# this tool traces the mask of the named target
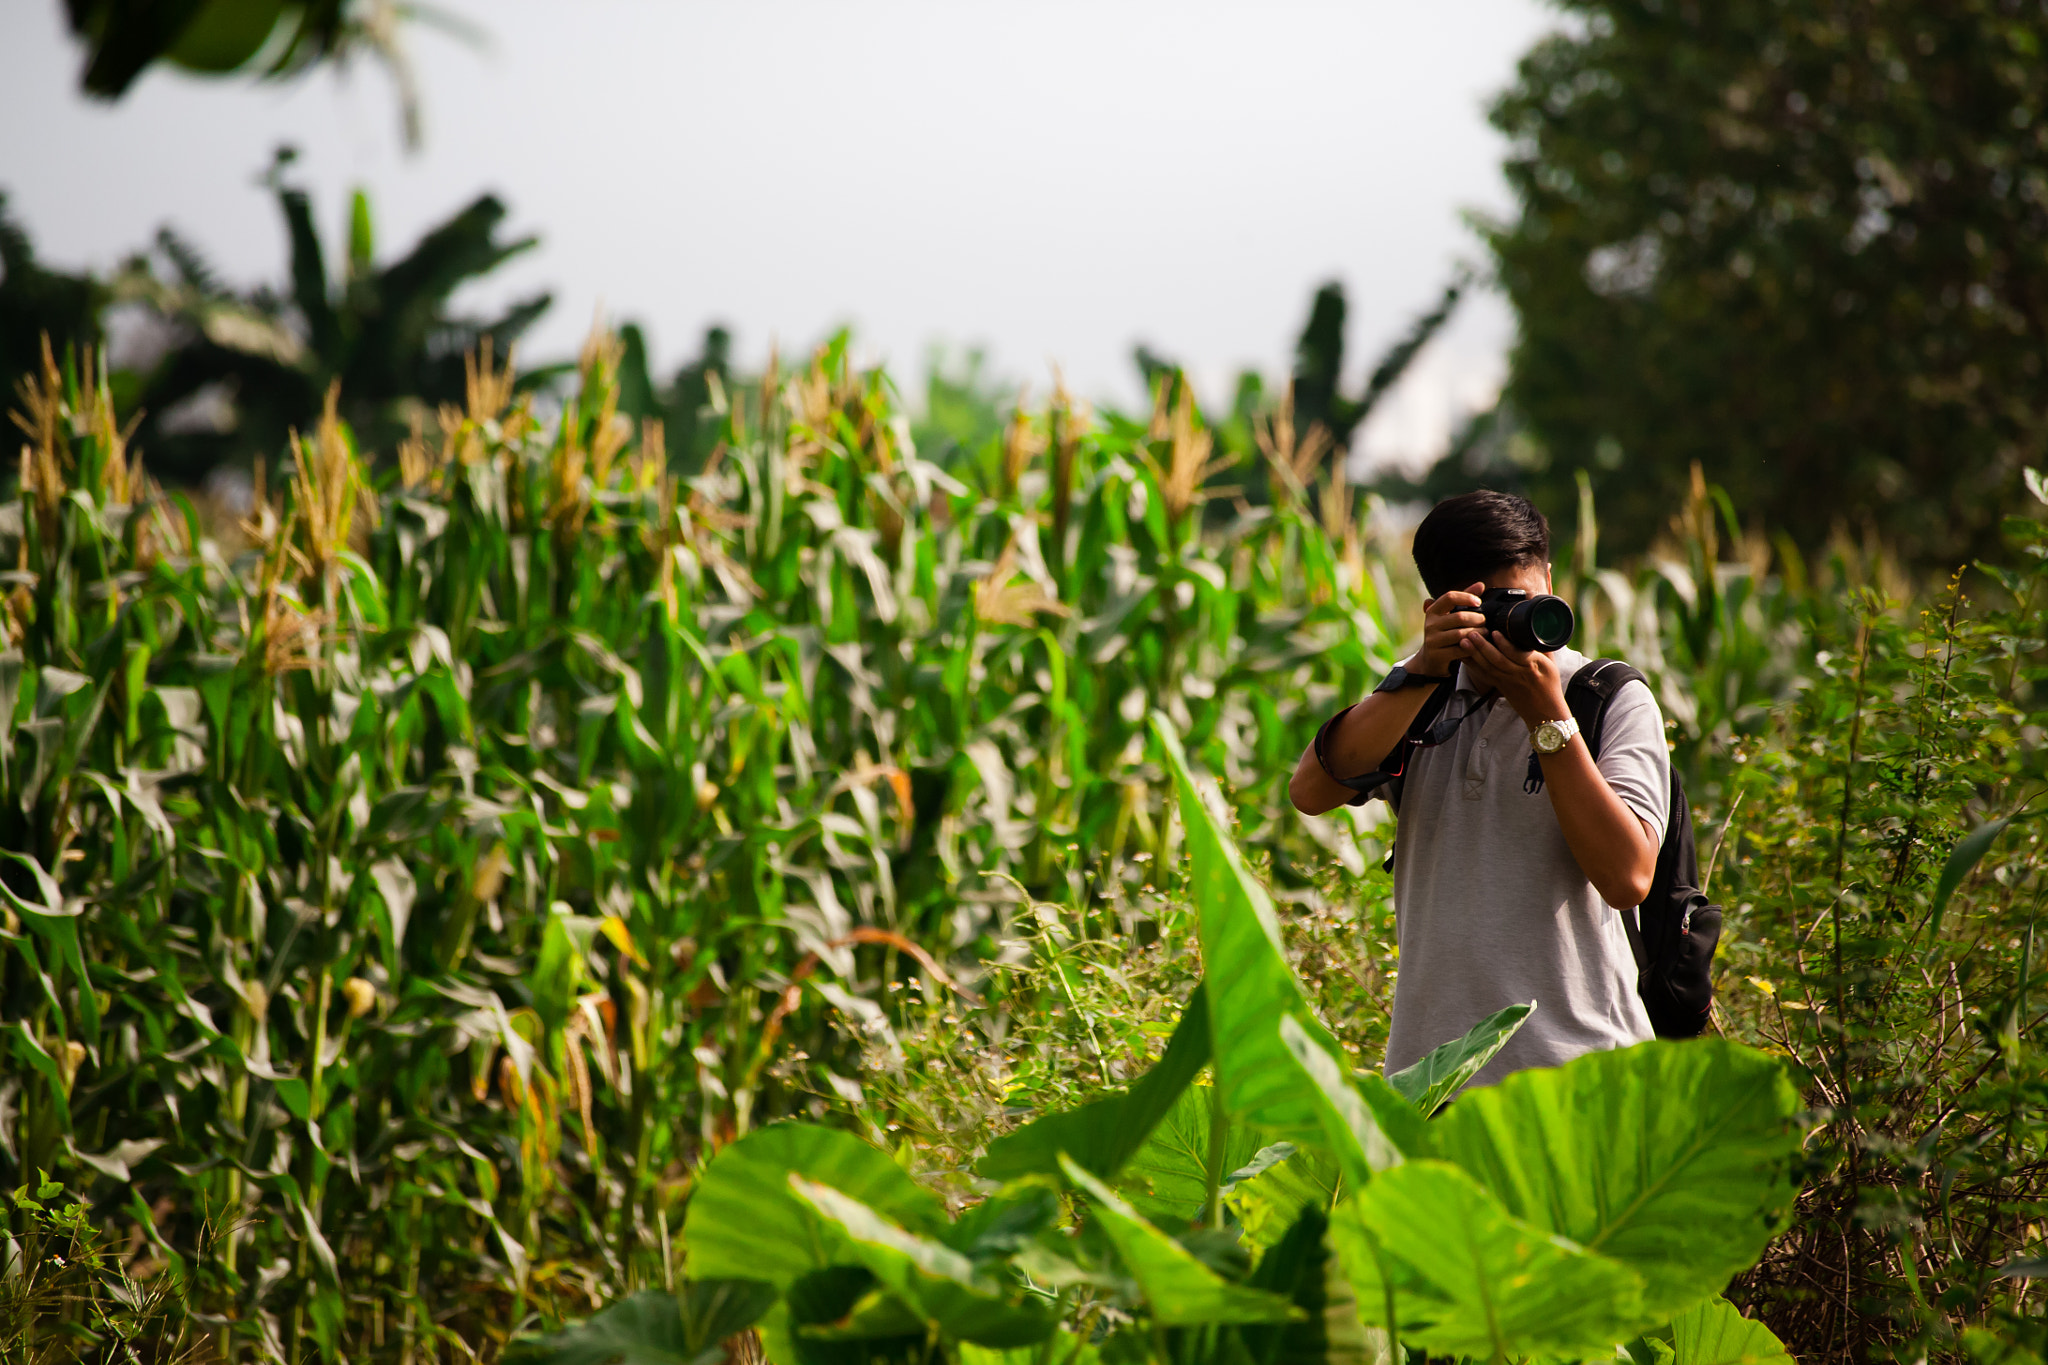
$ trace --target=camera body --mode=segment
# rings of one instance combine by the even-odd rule
[[[1532,594],[1523,589],[1493,588],[1482,594],[1479,610],[1485,619],[1485,629],[1490,633],[1496,631],[1517,648],[1527,651],[1552,652],[1570,643],[1575,627],[1575,617],[1570,606],[1562,598],[1549,594]]]

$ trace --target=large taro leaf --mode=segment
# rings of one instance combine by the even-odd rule
[[[1509,1006],[1482,1020],[1461,1038],[1439,1045],[1415,1063],[1387,1078],[1392,1087],[1425,1117],[1432,1116],[1504,1046],[1536,1008],[1535,1002]]]
[[[1509,1216],[1499,1203],[1464,1172],[1442,1161],[1421,1160],[1376,1174],[1369,1185],[1337,1207],[1331,1228],[1366,1320],[1393,1330],[1402,1341],[1436,1352],[1499,1360],[1541,1355],[1569,1357],[1612,1350],[1613,1343],[1634,1334],[1652,1320],[1642,1307],[1640,1279],[1631,1269]]]
[[[1248,1179],[1236,1182],[1227,1200],[1239,1224],[1241,1235],[1248,1244],[1263,1249],[1274,1245],[1307,1209],[1326,1211],[1332,1206],[1343,1183],[1335,1157],[1319,1149],[1299,1149],[1286,1159],[1276,1163]]]
[[[1792,1365],[1792,1358],[1774,1334],[1761,1323],[1743,1317],[1733,1305],[1716,1295],[1671,1319],[1675,1355],[1674,1365]]]
[[[1325,1236],[1330,1222],[1322,1209],[1305,1208],[1283,1236],[1263,1253],[1247,1284],[1288,1296],[1303,1313],[1303,1319],[1283,1325],[1247,1325],[1238,1329],[1246,1348],[1256,1365],[1360,1365],[1384,1357],[1386,1340],[1383,1330],[1366,1328],[1360,1320],[1355,1294]]]
[[[547,1336],[513,1344],[506,1357],[514,1365],[709,1365],[725,1356],[723,1340],[755,1324],[777,1300],[775,1287],[758,1280],[708,1280],[688,1282],[679,1294],[648,1290],[616,1302],[587,1320]]]
[[[1039,1118],[994,1142],[975,1167],[986,1179],[1009,1180],[1033,1173],[1058,1174],[1061,1152],[1097,1176],[1111,1179],[1144,1144],[1160,1120],[1172,1109],[1210,1058],[1210,1034],[1206,990],[1198,986],[1179,1020],[1162,1059],[1124,1093],[1105,1097],[1068,1111]]]
[[[1170,721],[1155,713],[1150,725],[1175,781],[1189,855],[1192,898],[1197,911],[1217,1082],[1230,1118],[1266,1129],[1279,1138],[1318,1140],[1323,1132],[1316,1101],[1273,1027],[1281,1016],[1295,1017],[1304,1032],[1334,1058],[1343,1051],[1316,1017],[1284,954],[1274,904],[1245,863],[1226,828],[1202,797]]]
[[[947,1336],[995,1347],[1018,1347],[1043,1341],[1056,1326],[1056,1317],[1039,1303],[1010,1303],[1002,1284],[982,1274],[965,1255],[938,1241],[905,1230],[860,1201],[830,1187],[792,1174],[788,1182],[795,1195],[842,1232],[857,1259],[902,1305]],[[899,1335],[898,1325],[892,1322],[879,1335]]]
[[[1209,1086],[1188,1086],[1125,1165],[1112,1183],[1145,1217],[1159,1223],[1190,1222],[1199,1217],[1207,1202],[1213,1159],[1217,1164],[1216,1183],[1220,1189],[1232,1183],[1230,1177],[1252,1166],[1265,1148],[1258,1133],[1242,1124],[1226,1124],[1220,1149],[1211,1152],[1215,1089]]]
[[[1147,1310],[1155,1323],[1171,1327],[1292,1321],[1301,1314],[1284,1296],[1230,1282],[1215,1273],[1181,1245],[1145,1219],[1110,1188],[1070,1160],[1063,1160],[1062,1167],[1069,1180],[1088,1194],[1093,1202],[1092,1214],[1099,1219],[1124,1268],[1145,1296]]]
[[[826,1266],[863,1264],[837,1224],[822,1218],[790,1189],[791,1173],[838,1190],[918,1235],[937,1235],[947,1224],[942,1203],[879,1150],[843,1131],[792,1123],[763,1128],[722,1149],[708,1166],[689,1202],[685,1231],[691,1275],[707,1278],[742,1277],[766,1280],[785,1290],[798,1278]]]
[[[1096,1345],[1084,1341],[1061,1329],[1047,1343],[1021,1348],[993,1348],[962,1342],[958,1357],[961,1365],[1046,1365],[1047,1360],[1053,1365],[1098,1365],[1101,1355]]]
[[[1403,1160],[1403,1154],[1387,1136],[1364,1097],[1349,1082],[1335,1056],[1318,1044],[1294,1018],[1282,1015],[1274,1029],[1316,1116],[1324,1144],[1336,1157],[1346,1182],[1354,1188],[1369,1182],[1373,1172],[1395,1166]]]
[[[1427,1129],[1432,1152],[1469,1172],[1516,1217],[1633,1267],[1644,1278],[1644,1304],[1660,1316],[1674,1313],[1721,1289],[1730,1276],[1750,1266],[1783,1222],[1793,1193],[1787,1165],[1799,1142],[1792,1121],[1799,1100],[1779,1061],[1721,1038],[1652,1042],[1621,1050],[1588,1054],[1558,1068],[1526,1070],[1463,1097]]]

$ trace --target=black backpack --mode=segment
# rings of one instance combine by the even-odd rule
[[[1676,768],[1670,770],[1670,803],[1666,828],[1648,895],[1635,916],[1622,915],[1638,970],[1637,988],[1657,1037],[1690,1039],[1706,1030],[1713,998],[1712,961],[1721,932],[1724,912],[1700,890],[1696,846],[1688,797]],[[1646,681],[1639,671],[1620,660],[1594,659],[1581,666],[1566,687],[1566,700],[1572,716],[1578,721],[1590,753],[1598,759],[1606,710],[1614,697],[1628,681]],[[1531,772],[1539,786],[1542,778],[1532,755]]]
[[[1700,1035],[1708,1024],[1713,996],[1712,961],[1721,932],[1723,912],[1701,891],[1689,801],[1676,768],[1670,770],[1670,806],[1649,894],[1634,916],[1622,916],[1638,971],[1637,989],[1657,1037],[1688,1038]],[[1647,681],[1637,669],[1617,659],[1592,659],[1580,667],[1566,687],[1566,701],[1591,753],[1598,760],[1607,706],[1626,682]],[[1404,770],[1415,741],[1423,737],[1444,709],[1449,689],[1439,687],[1411,725],[1407,738],[1375,771],[1355,779],[1334,778],[1355,793],[1353,805],[1373,795],[1384,795],[1398,808]],[[1540,764],[1532,752],[1526,789],[1538,792],[1543,782]],[[1320,760],[1325,737],[1319,732],[1316,748]],[[1385,865],[1392,869],[1391,848]]]

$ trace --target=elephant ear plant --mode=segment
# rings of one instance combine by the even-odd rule
[[[719,1333],[755,1324],[775,1365],[861,1365],[873,1361],[1024,1365],[1390,1362],[1427,1355],[1489,1360],[1625,1358],[1647,1365],[1729,1365],[1785,1358],[1775,1339],[1719,1296],[1730,1277],[1751,1265],[1790,1212],[1797,1095],[1776,1059],[1720,1039],[1650,1043],[1521,1074],[1443,1105],[1517,1029],[1531,1007],[1505,1009],[1394,1078],[1348,1071],[1282,954],[1274,906],[1241,857],[1169,725],[1155,716],[1152,736],[1177,785],[1207,973],[1158,1064],[1125,1092],[1037,1120],[991,1145],[977,1166],[992,1192],[957,1218],[885,1153],[845,1132],[797,1123],[766,1127],[720,1150],[702,1173],[686,1215],[687,1281],[679,1294],[641,1294],[562,1332],[517,1347],[527,1363],[713,1361]]]

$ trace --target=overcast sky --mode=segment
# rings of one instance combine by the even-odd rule
[[[59,0],[9,0],[0,7],[0,185],[49,262],[105,268],[172,222],[235,281],[282,280],[285,244],[276,212],[255,179],[280,141],[301,149],[300,174],[337,243],[350,187],[369,189],[384,255],[487,189],[508,201],[513,229],[543,242],[463,301],[480,308],[547,288],[557,300],[526,358],[571,352],[596,309],[646,324],[662,370],[688,359],[708,322],[732,325],[744,357],[803,350],[844,322],[913,389],[931,343],[984,346],[1001,375],[1043,388],[1054,362],[1081,393],[1130,402],[1138,392],[1129,352],[1139,340],[1185,363],[1214,402],[1240,366],[1282,374],[1314,286],[1341,278],[1352,300],[1350,383],[1437,293],[1458,260],[1481,258],[1461,212],[1506,210],[1501,140],[1484,122],[1484,104],[1556,16],[1535,0],[1237,0],[749,0],[443,0],[490,34],[481,51],[427,30],[410,39],[425,94],[425,148],[403,151],[390,82],[373,66],[276,87],[152,72],[117,106],[82,100]],[[1415,458],[1439,449],[1457,409],[1489,398],[1512,327],[1506,308],[1489,297],[1468,308],[1365,439],[1376,455]]]

